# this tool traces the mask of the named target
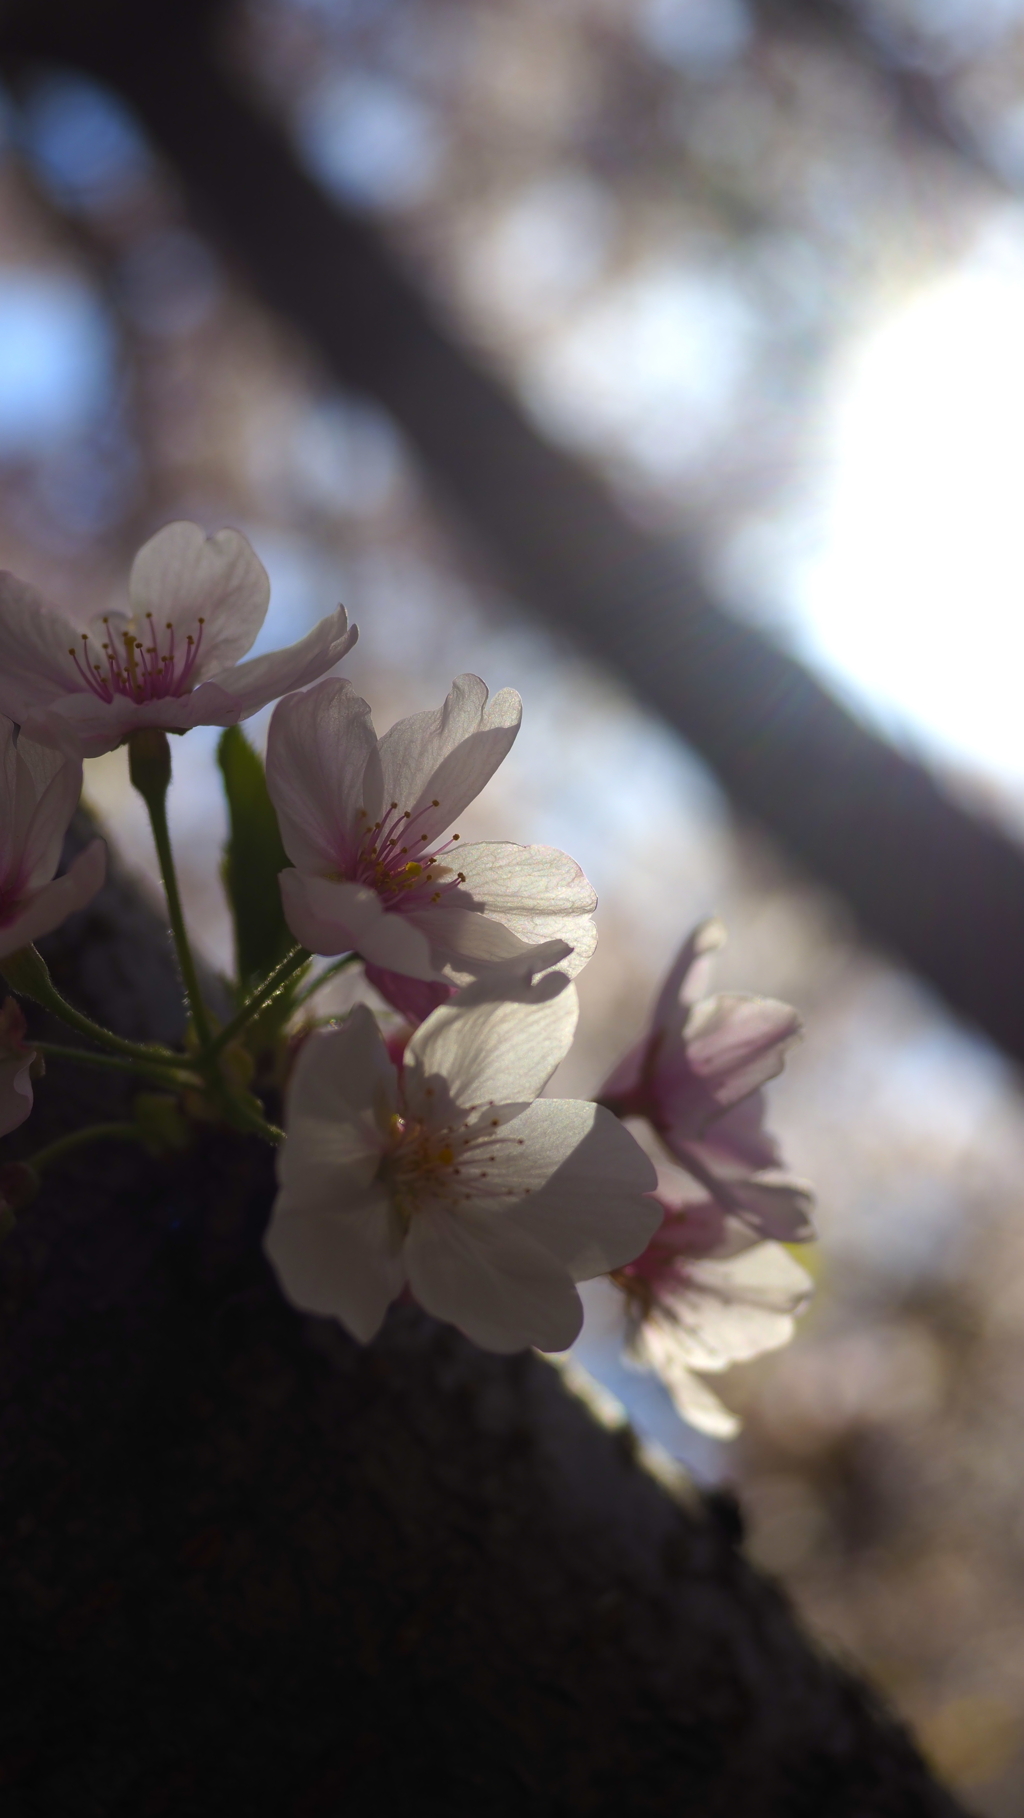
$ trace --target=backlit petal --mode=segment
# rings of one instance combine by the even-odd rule
[[[322,619],[306,636],[282,650],[251,659],[233,669],[223,669],[210,677],[238,704],[238,717],[244,720],[268,703],[295,690],[303,689],[322,678],[353,647],[358,635],[357,627],[349,626],[345,609],[339,606],[335,612]]]
[[[385,801],[394,800],[416,818],[416,835],[427,834],[431,839],[445,830],[478,794],[506,756],[518,732],[522,709],[521,699],[513,689],[503,689],[488,703],[486,686],[478,677],[466,675],[456,678],[443,707],[398,721],[380,742]],[[440,805],[435,809],[431,805],[435,797]]]
[[[287,1298],[303,1311],[335,1317],[359,1342],[368,1343],[378,1331],[389,1303],[400,1293],[405,1281],[400,1228],[386,1195],[376,1186],[357,1198],[347,1197],[332,1213],[309,1213],[284,1190],[278,1196],[263,1243]]]
[[[430,1110],[425,1088],[436,1077],[441,1076],[454,1103],[466,1107],[491,1100],[499,1104],[523,1103],[537,1096],[570,1047],[578,1014],[578,999],[571,985],[547,1001],[528,1004],[503,1001],[474,1003],[462,1008],[458,998],[434,1011],[412,1036],[405,1056],[405,1088],[407,1104],[421,1116]]]
[[[572,1344],[582,1325],[582,1305],[568,1274],[543,1247],[501,1217],[475,1213],[463,1215],[432,1207],[418,1212],[413,1219],[404,1251],[410,1286],[417,1301],[434,1316],[449,1321],[473,1341],[492,1352],[510,1353],[533,1345],[547,1351],[560,1351]]]
[[[368,827],[380,814],[380,790],[377,742],[368,705],[345,680],[330,678],[304,693],[293,694],[281,701],[272,716],[267,745],[267,783],[278,817],[283,843],[293,863],[302,871],[322,874],[341,870],[352,864]]]
[[[30,708],[46,704],[72,688],[84,688],[69,651],[81,649],[80,633],[75,626],[54,607],[49,606],[33,588],[9,572],[0,571],[0,712],[20,724]]]
[[[507,1131],[527,1138],[531,1158],[544,1156],[555,1164],[536,1192],[518,1202],[509,1216],[564,1263],[574,1280],[586,1280],[627,1263],[643,1251],[662,1221],[663,1210],[649,1195],[657,1182],[654,1167],[629,1133],[609,1111],[582,1101],[543,1099],[532,1105]]]
[[[490,842],[459,848],[457,866],[465,875],[465,884],[448,900],[457,905],[470,898],[477,909],[496,920],[528,947],[549,939],[562,939],[573,951],[564,968],[574,977],[594,952],[598,933],[592,917],[597,904],[596,893],[578,864],[558,848]]]
[[[289,868],[279,875],[285,917],[294,937],[313,952],[327,956],[354,950],[371,963],[418,978],[430,979],[437,976],[425,937],[406,916],[385,911],[377,895],[365,886],[314,876]]]
[[[204,620],[196,678],[213,675],[236,662],[251,646],[265,618],[271,589],[267,574],[244,535],[227,528],[209,537],[194,523],[179,521],[164,526],[136,553],[129,579],[129,598],[136,621],[151,613],[158,631],[169,623],[181,636],[197,635],[197,621]]]

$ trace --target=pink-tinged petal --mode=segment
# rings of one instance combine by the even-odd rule
[[[555,848],[494,842],[459,847],[457,866],[465,875],[465,884],[448,900],[461,906],[468,896],[477,910],[499,922],[528,947],[549,939],[562,939],[573,952],[564,969],[574,977],[592,955],[598,936],[593,918],[598,897],[580,867],[567,854]]]
[[[670,1032],[678,1031],[684,1018],[679,1011],[686,1012],[706,995],[715,956],[727,939],[726,927],[716,918],[709,918],[696,927],[684,942],[660,991],[652,1021],[652,1030]]]
[[[0,712],[21,725],[30,709],[46,704],[71,689],[84,688],[69,651],[80,651],[81,641],[78,629],[54,608],[50,607],[33,588],[5,570],[0,573]]]
[[[691,1008],[705,991],[715,955],[726,940],[726,931],[718,919],[710,919],[698,925],[683,944],[660,991],[649,1030],[614,1068],[597,1097],[614,1106],[620,1115],[655,1113],[654,1095],[657,1071],[665,1065],[666,1054],[685,1069],[685,1051],[681,1043],[681,1033]]]
[[[433,982],[416,979],[367,964],[364,969],[367,982],[372,985],[392,1008],[414,1025],[419,1024],[437,1008],[449,1001],[454,994],[455,987],[443,982]]]
[[[237,703],[239,718],[244,720],[273,700],[318,681],[344,657],[358,639],[357,627],[349,626],[345,609],[340,607],[319,622],[305,637],[283,650],[254,658],[234,669],[223,669],[210,678]]]
[[[688,1070],[698,1076],[717,1109],[732,1106],[781,1072],[789,1046],[801,1035],[801,1019],[793,1007],[774,1000],[744,995],[720,995],[696,1004],[689,1015],[684,1034]]]
[[[141,703],[119,695],[108,703],[90,693],[70,694],[48,706],[29,711],[23,723],[22,735],[74,758],[95,757],[119,746],[133,731],[149,729],[180,733],[200,724],[229,725],[238,719],[237,704],[212,683],[206,683],[189,694]]]
[[[700,1139],[702,1148],[714,1154],[716,1169],[724,1169],[732,1173],[757,1171],[778,1167],[781,1160],[780,1149],[776,1139],[763,1127],[767,1109],[764,1091],[757,1090],[709,1123]]]
[[[161,528],[136,554],[129,578],[129,595],[133,616],[142,623],[150,613],[158,631],[169,624],[182,636],[197,635],[197,621],[203,620],[201,642],[195,678],[212,675],[235,663],[250,648],[264,620],[270,596],[269,578],[244,535],[227,528],[209,537],[194,523],[178,521]]]
[[[574,987],[566,987],[556,996],[542,1003],[480,1002],[463,1007],[459,998],[433,1012],[411,1038],[405,1057],[405,1094],[408,1107],[416,1115],[431,1118],[433,1093],[427,1090],[443,1081],[452,1102],[466,1108],[492,1101],[498,1105],[521,1104],[536,1097],[571,1046],[578,1015],[578,1001]]]
[[[304,1039],[287,1089],[285,1113],[287,1140],[278,1154],[278,1178],[281,1185],[310,1205],[328,1203],[345,1187],[366,1188],[375,1176],[384,1148],[390,1119],[397,1106],[397,1076],[372,1011],[358,1004],[341,1026],[313,1032]]]
[[[81,791],[82,767],[81,762],[35,744],[23,736],[18,740],[15,756],[15,787],[13,801],[9,795],[12,833],[20,849],[19,866],[23,891],[27,895],[52,879],[59,863],[65,834],[78,803]]]
[[[733,1170],[723,1167],[721,1157],[707,1144],[686,1144],[672,1150],[676,1157],[725,1209],[762,1235],[786,1243],[811,1241],[815,1235],[811,1215],[815,1203],[813,1191],[807,1183],[777,1171],[767,1170],[752,1174],[741,1169]]]
[[[313,876],[290,868],[279,875],[285,918],[296,939],[312,951],[327,957],[354,950],[365,960],[391,971],[403,971],[416,978],[429,979],[437,976],[426,939],[407,917],[385,911],[374,891],[360,885]]]
[[[425,1207],[412,1218],[405,1253],[410,1288],[418,1303],[436,1317],[450,1322],[485,1350],[506,1354],[534,1345],[546,1351],[561,1351],[573,1343],[582,1325],[582,1306],[569,1276],[547,1251],[500,1216]]]
[[[385,802],[394,801],[415,818],[416,834],[436,838],[475,799],[509,751],[519,729],[522,705],[517,692],[504,688],[488,703],[488,690],[478,677],[467,675],[457,677],[443,707],[399,721],[380,742]]]
[[[303,1311],[337,1318],[358,1341],[368,1343],[379,1330],[388,1306],[405,1286],[401,1227],[385,1192],[375,1185],[358,1197],[340,1196],[335,1211],[310,1213],[284,1190],[278,1195],[263,1245],[288,1300]]]
[[[628,1263],[643,1251],[662,1221],[662,1208],[649,1196],[656,1183],[655,1168],[626,1129],[605,1109],[580,1101],[540,1099],[508,1127],[510,1134],[526,1138],[532,1167],[549,1166],[548,1178],[528,1197],[517,1202],[508,1216],[565,1265],[575,1281],[587,1280]]]
[[[0,1058],[0,1136],[6,1135],[22,1124],[30,1114],[33,1103],[33,1089],[29,1071],[34,1058],[32,1051],[24,1054]]]
[[[368,705],[345,680],[330,678],[304,693],[291,694],[279,703],[271,719],[267,748],[267,783],[278,817],[282,839],[290,858],[301,871],[312,874],[334,872],[353,862],[368,827],[380,816],[380,773],[376,737]]]
[[[96,839],[75,858],[65,875],[44,885],[22,904],[12,919],[0,925],[0,958],[34,942],[57,927],[71,914],[85,906],[103,885],[106,868],[106,849],[103,840]]]

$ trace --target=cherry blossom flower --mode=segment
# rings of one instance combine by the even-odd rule
[[[0,960],[55,929],[67,916],[89,902],[104,882],[106,859],[105,842],[96,838],[78,855],[63,876],[55,879],[65,834],[81,793],[81,763],[15,735],[15,727],[0,715]]]
[[[390,1303],[407,1287],[422,1306],[491,1351],[509,1352],[531,1345],[557,1351],[573,1343],[583,1315],[575,1284],[620,1266],[644,1248],[662,1214],[648,1194],[656,1179],[650,1163],[622,1125],[594,1104],[537,1097],[571,1043],[577,1012],[575,988],[549,974],[511,1003],[479,983],[432,1013],[412,1036],[397,1069],[370,1010],[358,1005],[342,1026],[311,1034],[300,1051],[287,1098],[287,1139],[278,1157],[280,1188],[265,1244],[289,1300],[307,1311],[335,1316],[362,1343],[374,1337]]]
[[[813,1235],[809,1217],[814,1198],[808,1186],[783,1172],[778,1145],[764,1128],[764,1084],[781,1071],[788,1048],[801,1032],[800,1018],[792,1008],[775,1000],[736,994],[703,995],[710,959],[726,938],[720,922],[702,923],[684,944],[660,994],[649,1032],[613,1071],[598,1099],[622,1117],[645,1117],[675,1159],[723,1209],[765,1237],[803,1242]]]
[[[795,1317],[810,1296],[812,1281],[780,1243],[757,1242],[735,1251],[723,1234],[721,1209],[713,1203],[699,1203],[665,1211],[664,1221],[642,1255],[612,1274],[619,1304],[610,1311],[622,1321],[626,1361],[660,1376],[682,1417],[698,1429],[721,1438],[733,1437],[740,1424],[701,1378],[704,1373],[715,1373],[786,1344],[792,1336]]]
[[[403,1014],[424,1015],[443,993],[401,994],[394,976],[458,987],[542,943],[564,942],[566,971],[575,974],[590,956],[596,942],[594,891],[575,862],[555,848],[497,843],[461,845],[459,833],[445,833],[487,782],[510,749],[519,728],[522,702],[513,689],[501,690],[492,700],[479,677],[458,676],[442,708],[403,719],[378,741],[367,705],[344,680],[330,679],[280,702],[271,720],[266,775],[292,868],[280,874],[285,915],[295,937],[312,951],[326,956],[356,950],[371,968],[370,978]]]
[[[23,1012],[14,997],[8,997],[0,1008],[0,1136],[6,1135],[26,1120],[33,1106],[31,1070],[43,1064],[35,1051],[25,1045],[26,1024]]]
[[[136,554],[129,580],[130,613],[110,612],[81,627],[44,602],[35,590],[9,573],[0,573],[0,710],[20,725],[29,738],[74,756],[94,756],[115,747],[134,731],[147,728],[179,733],[199,724],[227,726],[244,719],[275,698],[318,679],[344,655],[357,637],[342,607],[324,619],[305,637],[288,649],[240,663],[262,625],[269,599],[269,580],[245,537],[230,528],[208,538],[194,523],[178,522],[165,526]]]

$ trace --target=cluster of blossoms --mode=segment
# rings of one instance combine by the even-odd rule
[[[591,1102],[543,1096],[575,1033],[575,977],[594,951],[596,895],[576,863],[552,847],[462,842],[455,823],[505,758],[520,728],[519,695],[461,675],[440,708],[404,719],[378,739],[366,701],[332,671],[356,638],[341,607],[289,650],[243,662],[267,611],[268,579],[243,536],[173,523],[141,549],[130,572],[129,609],[78,627],[10,575],[0,577],[0,968],[15,991],[38,1001],[91,1044],[70,1050],[27,1038],[24,1014],[13,996],[0,1011],[0,1135],[24,1123],[47,1051],[138,1075],[133,1119],[70,1133],[31,1158],[28,1180],[86,1141],[137,1140],[156,1152],[188,1143],[196,1119],[253,1132],[278,1145],[279,1188],[265,1244],[286,1296],[299,1308],[337,1318],[360,1342],[374,1337],[391,1302],[405,1294],[491,1351],[562,1350],[577,1338],[583,1315],[577,1284],[604,1278],[620,1312],[629,1355],[660,1374],[686,1417],[713,1431],[730,1431],[731,1418],[698,1376],[785,1341],[808,1281],[783,1246],[810,1237],[808,1189],[784,1174],[762,1121],[762,1085],[778,1071],[799,1024],[789,1007],[758,998],[703,996],[703,973],[722,932],[709,922],[688,940],[658,1002],[651,1029]],[[153,827],[192,1025],[184,1049],[126,1042],[62,1000],[32,943],[89,902],[105,881],[105,846],[94,839],[58,878],[62,843],[81,791],[82,760],[123,744]],[[166,818],[169,735],[218,724],[232,823],[267,866],[229,881],[240,953],[234,1015],[219,1023],[206,1003],[182,915]],[[326,1025],[306,1008],[326,978],[355,961],[402,1025],[389,1039],[365,1002]],[[264,773],[235,726],[275,698]],[[283,1080],[283,1129],[268,1113]]]

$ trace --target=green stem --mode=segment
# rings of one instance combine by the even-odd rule
[[[308,950],[301,946],[295,946],[242,1005],[235,1015],[218,1033],[210,1045],[209,1053],[211,1058],[221,1052],[273,998],[286,988],[291,979],[307,962],[310,956]]]
[[[319,989],[344,969],[358,961],[359,953],[351,952],[334,961],[311,981],[295,998],[293,1008],[297,1010],[307,1003]]]
[[[100,1054],[77,1047],[30,1038],[27,1045],[44,1056],[71,1060],[80,1064],[132,1074],[144,1074],[171,1084],[181,1084],[182,1074],[188,1075],[185,1083],[201,1085],[198,1075],[190,1074],[189,1064],[184,1056],[172,1062],[161,1063],[155,1060],[145,1062],[124,1058],[119,1055]]]
[[[35,1001],[57,1018],[90,1040],[132,1059],[161,1066],[166,1063],[177,1065],[184,1059],[160,1044],[139,1044],[120,1037],[77,1010],[63,998],[54,985],[42,957],[33,946],[28,946],[0,961],[0,970],[13,990]]]
[[[285,1139],[285,1132],[236,1099],[230,1099],[232,1119],[236,1126],[258,1135],[274,1145],[282,1143]]]
[[[166,814],[166,797],[158,801],[146,799],[163,880],[171,930],[197,1036],[203,1051],[208,1051],[212,1040],[212,1033],[184,920],[173,857]]]
[[[39,1174],[80,1147],[102,1140],[138,1141],[142,1139],[138,1126],[128,1122],[111,1122],[86,1126],[55,1141],[27,1159],[26,1165]]]
[[[131,779],[146,803],[161,871],[172,935],[195,1029],[203,1055],[209,1054],[212,1032],[185,923],[176,874],[167,817],[166,803],[171,767],[166,733],[148,729],[129,735],[129,767]]]

